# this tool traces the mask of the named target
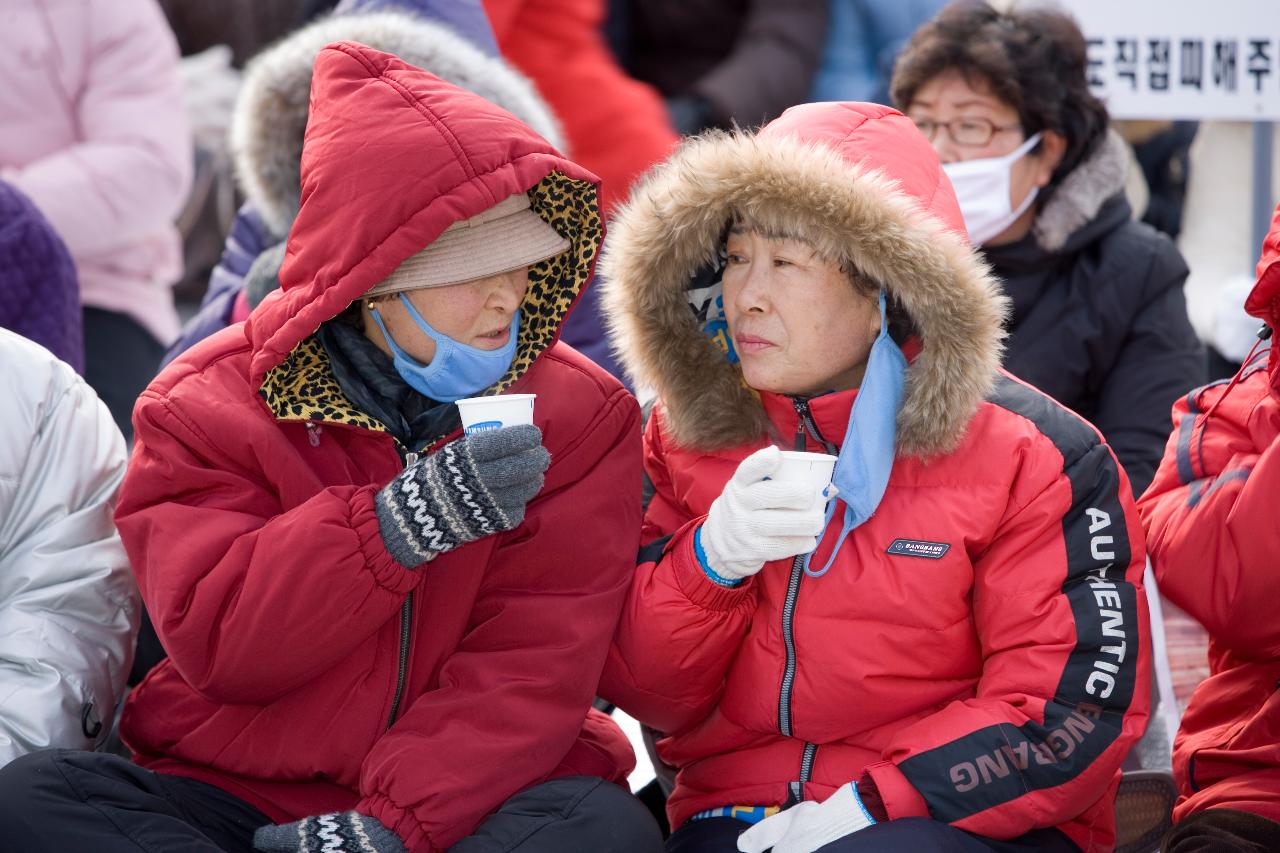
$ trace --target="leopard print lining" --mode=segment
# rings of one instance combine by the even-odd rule
[[[515,383],[554,341],[565,315],[587,282],[603,231],[596,190],[590,182],[573,180],[559,172],[552,172],[529,191],[531,208],[572,244],[565,252],[529,268],[529,287],[523,302],[516,354],[507,375],[480,396],[497,395]],[[259,392],[275,417],[280,420],[301,420],[344,424],[385,432],[384,424],[356,409],[342,392],[330,368],[327,354],[314,335],[303,340],[281,363],[267,372]]]
[[[378,420],[358,410],[345,396],[332,372],[327,353],[316,336],[312,335],[302,341],[281,364],[268,373],[259,392],[277,419],[284,420],[301,420],[344,424],[386,433],[386,427]]]
[[[506,376],[480,396],[496,395],[510,387],[553,342],[570,307],[587,282],[602,237],[602,225],[595,186],[585,181],[575,181],[558,172],[552,172],[529,191],[531,209],[572,244],[565,252],[530,267],[529,287],[521,307],[521,321],[516,355]]]

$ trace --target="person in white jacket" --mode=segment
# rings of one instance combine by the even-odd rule
[[[131,663],[139,615],[138,596],[133,575],[113,522],[116,495],[127,464],[124,440],[103,403],[73,370],[40,346],[0,328],[0,466],[0,767],[29,752],[52,747],[93,749],[105,741]]]

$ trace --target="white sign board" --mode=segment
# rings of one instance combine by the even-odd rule
[[[1155,119],[1280,120],[1280,0],[1062,0],[1060,5],[1074,15],[1087,39],[1089,84],[1116,119]]]

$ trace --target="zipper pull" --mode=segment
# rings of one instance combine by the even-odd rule
[[[793,449],[797,451],[806,451],[806,436],[805,417],[807,404],[797,398],[793,398],[793,406],[797,415],[797,427],[794,440],[794,445]]]
[[[310,446],[315,447],[319,447],[320,443],[320,427],[311,422],[307,422],[305,425]]]
[[[416,452],[410,452],[406,454],[405,461],[405,467],[406,469],[413,466],[419,460],[419,454]]]

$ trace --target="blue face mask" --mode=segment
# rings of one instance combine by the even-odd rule
[[[907,362],[901,350],[889,335],[884,291],[879,296],[881,330],[871,349],[863,379],[854,402],[849,423],[834,470],[833,481],[839,495],[828,503],[824,532],[835,514],[837,503],[844,502],[845,508],[842,529],[826,565],[819,571],[810,569],[811,554],[804,556],[805,573],[818,578],[829,570],[849,533],[873,515],[884,495],[896,453],[896,419],[904,388]]]
[[[371,313],[393,353],[394,367],[407,384],[428,398],[442,402],[452,402],[475,395],[491,386],[503,377],[511,366],[516,351],[519,326],[519,310],[513,315],[508,343],[498,350],[484,350],[463,344],[438,332],[429,325],[402,292],[400,299],[419,328],[436,343],[436,352],[430,363],[424,366],[405,352],[391,337],[376,308],[371,307]]]

